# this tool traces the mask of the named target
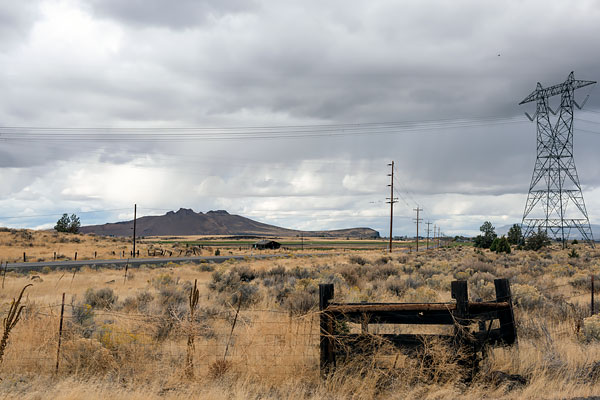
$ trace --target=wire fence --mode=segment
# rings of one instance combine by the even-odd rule
[[[6,372],[55,372],[58,359],[58,373],[94,373],[113,370],[137,374],[162,371],[201,374],[218,374],[227,370],[252,371],[261,375],[291,375],[299,371],[318,374],[319,344],[318,312],[297,317],[275,310],[241,310],[237,316],[234,309],[209,314],[201,312],[192,322],[187,315],[178,315],[174,311],[163,315],[152,315],[104,310],[95,310],[88,306],[66,305],[60,352],[57,358],[61,304],[38,306],[34,304],[27,307],[20,322],[11,334],[11,340],[3,359],[2,370]],[[237,324],[231,329],[235,317]]]
[[[24,373],[92,373],[116,371],[132,374],[167,374],[216,375],[232,370],[264,376],[293,376],[299,373],[319,375],[320,312],[313,312],[297,316],[283,310],[256,308],[243,309],[200,306],[192,321],[186,308],[155,310],[116,310],[96,308],[83,304],[65,304],[61,344],[59,353],[59,329],[62,303],[44,305],[30,302],[24,310],[21,320],[12,333],[0,367],[3,372]],[[557,289],[567,288],[569,283],[524,292],[513,296],[512,301],[518,304],[523,296],[539,293],[557,304],[564,304],[574,309],[570,300],[589,293],[589,288],[576,288],[561,296],[556,295]],[[577,326],[570,321],[551,326],[551,333],[557,338],[576,334]],[[373,324],[369,330],[370,334],[409,333],[412,326],[380,326]],[[536,321],[525,318],[519,322],[520,309],[517,305],[517,326],[525,331],[542,329]],[[361,325],[348,324],[349,332],[361,331]]]

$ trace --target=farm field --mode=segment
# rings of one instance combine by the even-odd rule
[[[282,398],[333,399],[410,398],[436,399],[455,398],[566,398],[585,397],[600,393],[600,319],[590,316],[590,275],[600,271],[600,251],[576,244],[577,257],[568,257],[569,250],[516,251],[506,256],[466,247],[441,248],[418,254],[370,250],[313,258],[289,258],[192,265],[170,263],[161,267],[124,270],[84,268],[73,272],[55,271],[27,275],[8,272],[0,292],[3,316],[7,313],[12,299],[29,283],[21,302],[25,307],[10,336],[1,365],[0,394],[9,399],[137,398],[141,399],[220,398]],[[334,283],[336,302],[450,302],[450,281],[457,279],[468,280],[470,300],[494,300],[494,277],[509,278],[512,288],[519,343],[515,346],[490,349],[472,383],[464,383],[464,370],[453,355],[454,350],[432,342],[425,356],[408,357],[385,346],[342,363],[326,381],[319,376],[319,336],[318,283]],[[62,293],[66,296],[58,371],[56,367]],[[189,296],[195,281],[198,289],[197,304],[191,316]],[[431,326],[420,332],[437,333],[452,328]],[[395,333],[414,331],[412,326],[394,326]],[[384,332],[376,327],[370,334]],[[393,367],[384,360],[394,359]]]
[[[69,234],[50,231],[21,230],[2,228],[0,232],[0,261],[17,262],[39,262],[59,260],[74,260],[77,252],[77,260],[110,259],[122,259],[131,257],[132,239],[127,237],[107,237],[90,234]],[[234,239],[230,237],[176,236],[137,238],[136,249],[141,257],[212,256],[218,250],[221,255],[243,255],[258,254],[250,247],[259,239]],[[316,238],[275,238],[283,247],[277,250],[261,250],[259,254],[278,254],[316,251],[321,252],[325,251],[338,252],[362,250],[385,250],[389,243],[384,240],[361,240],[351,239],[347,240]],[[394,247],[410,251],[416,248],[416,243],[407,241],[394,241]],[[425,248],[424,240],[419,247]]]

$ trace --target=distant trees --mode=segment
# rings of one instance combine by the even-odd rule
[[[57,222],[54,228],[57,232],[74,233],[78,233],[81,225],[78,217],[74,213],[70,217],[65,213]]]
[[[518,224],[513,224],[513,225],[509,230],[507,235],[507,239],[509,243],[513,245],[517,245],[522,244],[523,240],[523,236],[521,226]]]
[[[490,248],[492,244],[497,237],[494,226],[489,221],[485,221],[480,228],[482,235],[475,236],[474,243],[475,247],[484,248]]]
[[[538,228],[538,232],[530,235],[525,241],[524,249],[528,250],[532,250],[536,251],[551,244],[551,242],[546,232]]]
[[[490,247],[490,251],[494,251],[497,253],[504,253],[502,252],[509,254],[511,253],[511,249],[509,241],[505,236],[500,237],[502,238],[495,238],[492,243]]]

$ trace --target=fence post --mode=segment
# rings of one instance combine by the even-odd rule
[[[4,285],[7,269],[8,261],[6,261],[5,264],[3,272],[2,285],[2,289],[4,289]],[[0,264],[1,266],[1,262]]]
[[[58,341],[57,354],[56,367],[55,372],[58,373],[59,368],[60,352],[62,335],[63,327],[64,305],[65,305],[65,294],[63,291],[62,297],[61,310],[59,328],[59,334]]]
[[[517,334],[514,319],[510,286],[508,279],[495,279],[494,282],[496,293],[496,302],[505,302],[509,303],[509,308],[498,312],[498,317],[500,325],[500,331],[502,339],[506,344],[511,344],[515,342]]]
[[[468,294],[467,281],[462,280],[458,281],[451,281],[451,297],[456,300],[456,311],[454,315],[457,320],[459,324],[464,324],[466,319],[468,315]]]
[[[54,252],[53,256],[53,260],[56,261],[57,257],[56,256],[56,252]]]
[[[76,262],[77,258],[77,252],[75,252],[74,259]]]
[[[591,315],[593,316],[595,312],[594,307],[594,276],[592,273],[591,278]]]
[[[26,262],[26,252],[23,252],[23,262]]]
[[[129,260],[128,258],[125,268],[124,279],[124,283],[125,283],[127,279],[128,267]]]
[[[335,356],[333,346],[333,336],[334,332],[333,325],[333,319],[332,315],[326,312],[326,310],[334,296],[334,284],[319,284],[319,300],[320,320],[320,365],[321,375],[325,376],[328,372],[335,364]]]

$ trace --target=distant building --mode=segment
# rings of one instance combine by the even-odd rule
[[[271,240],[261,240],[251,245],[255,249],[279,249],[281,246],[281,244],[275,241]]]

